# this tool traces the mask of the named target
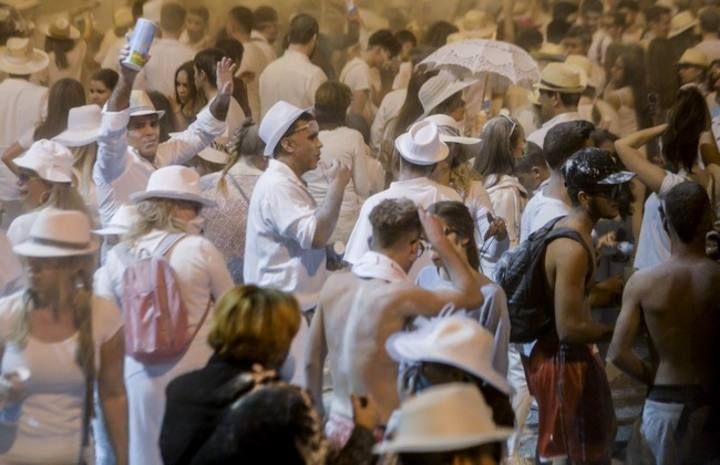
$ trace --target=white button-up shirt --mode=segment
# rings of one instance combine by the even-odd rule
[[[152,58],[148,62],[138,76],[136,88],[147,90],[155,90],[159,91],[166,96],[171,97],[175,95],[175,74],[177,69],[183,64],[188,61],[193,60],[196,52],[189,46],[176,39],[165,39],[161,38],[155,40],[149,52]]]
[[[319,294],[327,275],[325,249],[313,249],[312,245],[318,221],[315,216],[316,203],[304,184],[286,164],[276,160],[270,160],[267,170],[260,177],[256,185],[251,198],[247,222],[244,269],[243,274],[246,283],[278,289],[295,295],[303,310],[310,310],[318,304]]]
[[[577,112],[568,112],[566,113],[562,113],[545,122],[541,127],[530,134],[527,138],[527,142],[533,142],[541,148],[544,148],[544,139],[550,129],[559,124],[574,121],[583,120],[584,118]]]
[[[286,50],[283,56],[269,64],[260,77],[260,100],[263,116],[269,108],[277,102],[282,100],[304,109],[314,106],[315,94],[318,88],[323,82],[327,81],[327,77],[321,68],[313,64],[305,54],[292,50]]]
[[[158,146],[153,164],[141,156],[135,149],[127,145],[127,127],[129,120],[129,113],[127,109],[119,112],[104,112],[98,144],[97,159],[93,169],[93,179],[95,183],[101,223],[107,224],[119,206],[130,201],[131,194],[145,190],[149,177],[155,169],[170,165],[185,163],[224,132],[226,126],[224,122],[217,120],[207,108],[199,113],[195,122],[185,131],[176,135]]]
[[[460,195],[451,188],[437,183],[426,177],[421,177],[408,180],[392,182],[388,189],[370,197],[364,202],[357,221],[348,241],[344,260],[351,264],[355,264],[369,249],[369,240],[372,236],[372,227],[369,220],[369,216],[374,207],[386,199],[397,199],[406,198],[412,200],[417,206],[427,208],[438,201],[457,201],[462,202]]]

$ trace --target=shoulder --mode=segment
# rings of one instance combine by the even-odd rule
[[[93,324],[93,330],[99,343],[105,342],[117,333],[117,332],[123,325],[123,320],[122,313],[113,300],[103,297],[97,295],[93,295],[92,300]]]
[[[434,183],[435,187],[438,192],[443,198],[443,200],[458,201],[463,201],[459,193],[454,189],[448,186],[443,185],[438,183]]]
[[[556,264],[556,266],[569,266],[586,268],[588,263],[588,254],[584,245],[577,240],[567,237],[560,237],[551,241],[546,248],[546,257]]]
[[[9,337],[18,321],[22,316],[25,296],[25,290],[21,290],[13,294],[0,298],[0,346]]]

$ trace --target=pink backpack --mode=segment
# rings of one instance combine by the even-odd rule
[[[188,312],[181,298],[177,281],[173,270],[166,256],[176,243],[184,238],[186,234],[168,234],[161,241],[152,254],[143,249],[139,256],[135,256],[126,243],[118,244],[115,248],[116,252],[126,268],[122,278],[122,307],[124,318],[125,352],[142,363],[158,363],[165,362],[182,355],[189,346],[202,325],[210,307],[210,301],[195,331],[191,333],[188,326]]]

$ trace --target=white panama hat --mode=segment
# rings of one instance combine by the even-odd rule
[[[62,210],[49,207],[40,211],[31,228],[29,239],[14,247],[13,251],[20,256],[49,258],[56,257],[65,257],[85,255],[95,252],[98,247],[98,242],[91,237],[90,221],[86,214],[78,211]]]
[[[131,93],[129,105],[129,117],[150,115],[157,114],[159,119],[165,115],[165,111],[156,109],[147,92],[140,90],[133,90]]]
[[[125,204],[126,205],[121,205],[111,218],[108,224],[105,227],[92,231],[96,234],[104,236],[113,235],[122,235],[126,234],[139,217],[136,206]]]
[[[477,82],[477,79],[460,80],[450,72],[443,70],[433,77],[427,80],[421,87],[418,93],[418,97],[422,105],[424,111],[423,116],[427,115],[437,106],[452,96]]]
[[[504,441],[513,433],[513,429],[498,427],[492,419],[492,412],[477,387],[470,383],[450,383],[429,388],[404,402],[400,408],[398,427],[393,437],[375,446],[374,450],[375,454],[396,453],[450,452],[489,443]]]
[[[33,48],[29,38],[12,37],[7,40],[5,47],[0,47],[0,71],[10,74],[19,75],[30,75],[43,70],[48,66],[50,60],[46,52]]]
[[[299,117],[305,113],[312,113],[312,108],[302,109],[284,101],[277,101],[267,112],[260,123],[258,131],[260,137],[266,145],[263,154],[267,157],[274,157],[274,152],[277,145],[280,141],[282,137]]]
[[[449,153],[449,148],[440,138],[440,131],[437,125],[430,121],[422,120],[412,125],[407,132],[399,136],[395,141],[395,146],[402,158],[414,164],[426,166],[435,164],[446,159]]]
[[[70,109],[68,117],[67,129],[52,139],[68,147],[78,147],[86,145],[96,141],[99,135],[102,119],[102,110],[97,104],[91,104]]]
[[[215,202],[204,197],[200,188],[200,176],[194,169],[176,165],[161,168],[153,172],[150,177],[145,191],[135,193],[130,196],[131,200],[136,203],[153,198],[159,198],[195,202],[207,207],[216,206]]]
[[[587,86],[587,77],[580,67],[571,64],[554,62],[548,64],[541,73],[540,82],[534,85],[535,89],[563,93],[583,93]]]
[[[42,179],[49,182],[62,183],[72,183],[72,171],[74,160],[72,153],[63,145],[57,142],[45,139],[41,139],[33,143],[29,149],[21,156],[14,160],[15,165],[19,167],[32,170]]]

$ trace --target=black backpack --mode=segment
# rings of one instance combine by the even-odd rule
[[[557,222],[565,217],[559,217],[549,222],[543,227],[530,235],[527,240],[514,249],[506,252],[501,256],[495,271],[495,280],[502,287],[506,294],[511,326],[510,331],[510,341],[520,343],[531,342],[554,328],[554,305],[549,299],[544,271],[545,250],[549,243],[558,238],[569,238],[582,244],[588,255],[590,267],[587,279],[592,275],[593,254],[578,232],[568,228],[553,229]]]

